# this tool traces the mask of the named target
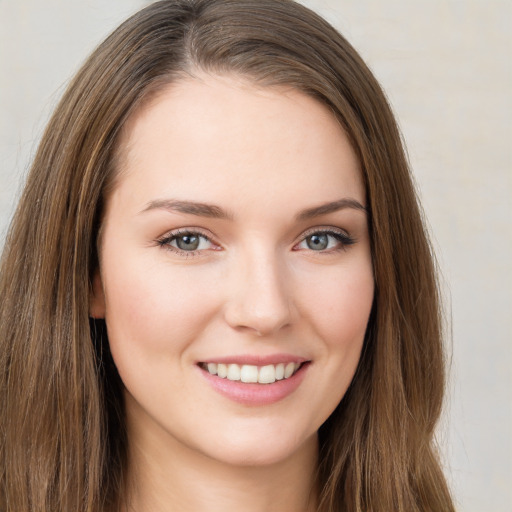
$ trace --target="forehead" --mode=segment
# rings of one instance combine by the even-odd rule
[[[213,76],[204,74],[193,78],[187,78],[171,84],[157,93],[130,118],[125,126],[118,148],[120,158],[118,188],[135,188],[139,195],[146,195],[149,200],[167,195],[171,197],[193,193],[196,200],[222,200],[259,195],[260,200],[270,200],[272,195],[285,193],[288,198],[307,193],[311,196],[311,202],[335,199],[348,194],[364,202],[364,191],[358,161],[339,122],[328,108],[316,100],[297,90],[283,87],[261,87],[235,76]]]

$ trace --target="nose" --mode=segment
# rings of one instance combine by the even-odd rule
[[[233,328],[239,331],[244,331],[262,337],[274,334],[292,323],[293,312],[292,299],[289,289],[290,284],[286,278],[285,265],[274,255],[261,255],[244,258],[237,262],[236,269],[231,272],[229,292],[225,305],[225,320]]]

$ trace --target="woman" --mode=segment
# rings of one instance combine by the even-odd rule
[[[307,9],[288,0],[173,0],[154,3],[125,22],[95,51],[71,83],[46,130],[7,239],[2,261],[0,288],[1,391],[2,409],[0,509],[7,511],[133,510],[452,511],[452,503],[436,454],[433,438],[441,407],[444,382],[438,299],[432,259],[396,124],[380,87],[352,47],[326,22]]]

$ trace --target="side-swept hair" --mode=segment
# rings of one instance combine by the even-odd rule
[[[5,244],[0,269],[0,509],[5,512],[53,512],[117,510],[123,487],[126,447],[119,377],[111,361],[104,326],[87,317],[91,278],[97,264],[97,241],[104,201],[115,184],[117,139],[127,119],[150,95],[197,68],[215,74],[239,74],[262,86],[287,85],[310,95],[330,109],[342,125],[360,161],[370,214],[370,232],[376,291],[362,356],[353,382],[336,410],[320,429],[320,510],[334,512],[452,512],[453,506],[435,450],[434,431],[440,412],[444,386],[444,370],[439,302],[433,260],[396,122],[378,83],[352,46],[330,25],[307,8],[288,0],[164,0],[153,4],[131,17],[98,47],[71,82],[44,133]]]

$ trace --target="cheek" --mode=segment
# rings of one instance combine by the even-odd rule
[[[217,301],[213,284],[209,282],[208,273],[192,272],[186,266],[178,267],[144,260],[141,265],[134,262],[121,262],[106,269],[105,274],[109,278],[104,282],[106,302],[106,320],[112,353],[120,359],[129,354],[153,361],[157,359],[164,360],[166,356],[175,357],[177,353],[183,352],[198,335],[217,310]]]
[[[350,350],[352,347],[359,350],[363,340],[372,306],[374,293],[374,282],[371,264],[358,265],[354,268],[336,268],[322,279],[309,280],[309,285],[305,299],[309,305],[306,309],[310,310],[311,322],[326,345],[332,350]]]
[[[308,325],[313,328],[315,339],[320,340],[315,362],[321,370],[315,374],[315,386],[311,387],[308,399],[315,406],[310,413],[310,422],[317,428],[330,416],[345,394],[353,378],[359,362],[374,296],[374,282],[371,263],[333,267],[328,269],[315,280],[309,279],[309,288],[302,293],[303,303],[303,312],[307,313]]]

